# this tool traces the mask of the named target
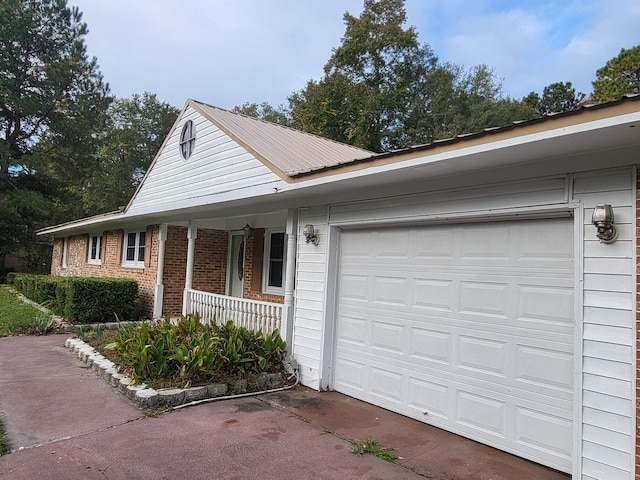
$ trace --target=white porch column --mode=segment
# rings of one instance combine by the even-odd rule
[[[195,254],[195,242],[197,238],[197,226],[191,220],[188,227],[187,236],[188,242],[185,287],[183,298],[183,315],[188,314],[190,308],[188,290],[192,288]]]
[[[157,270],[154,296],[153,317],[158,319],[162,314],[163,298],[164,286],[163,281],[165,253],[167,234],[167,224],[163,224],[159,226],[158,239],[158,251]]]
[[[287,213],[286,236],[287,240],[285,281],[284,284],[285,288],[284,301],[281,324],[281,335],[287,345],[288,355],[292,353],[294,309],[295,273],[296,266],[297,240],[297,214],[297,210],[293,209],[289,209]]]

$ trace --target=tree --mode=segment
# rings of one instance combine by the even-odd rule
[[[293,94],[290,99],[290,108],[294,126],[309,131],[323,132],[327,127],[349,143],[374,151],[390,150],[404,145],[402,126],[405,118],[411,115],[414,109],[424,107],[415,103],[416,95],[437,60],[428,46],[422,46],[418,43],[417,34],[413,27],[405,29],[406,13],[403,0],[365,0],[363,11],[357,18],[347,12],[344,16],[346,27],[341,45],[335,49],[325,68],[325,77],[318,82],[310,81],[305,90]]]
[[[68,8],[65,0],[3,0],[0,4],[0,127],[0,221],[0,243],[7,252],[26,246],[33,238],[33,230],[42,225],[44,212],[74,203],[58,196],[68,192],[58,181],[78,180],[91,168],[91,150],[95,147],[94,132],[99,129],[109,102],[108,88],[98,70],[96,59],[88,59],[84,42],[87,29],[77,8]],[[47,173],[54,173],[53,177],[47,178]]]
[[[610,60],[601,68],[596,71],[596,80],[592,83],[594,90],[592,94],[592,99],[597,102],[606,102],[620,98],[626,94],[636,94],[640,93],[640,45],[627,49],[622,48],[620,54]]]
[[[585,94],[581,92],[576,93],[575,89],[570,82],[556,82],[545,87],[541,98],[536,92],[531,92],[528,96],[524,97],[522,101],[533,109],[536,116],[543,116],[548,114],[565,112],[575,110],[585,99]]]
[[[429,45],[419,45],[414,27],[404,28],[406,16],[403,0],[365,0],[362,14],[357,18],[348,13],[344,16],[346,28],[341,45],[335,49],[325,68],[325,75],[318,81],[310,80],[304,89],[289,96],[292,127],[374,151],[385,151],[409,147],[505,124],[532,117],[531,110],[518,101],[503,96],[501,82],[497,80],[493,71],[482,64],[468,70],[456,65],[440,63]]]
[[[167,103],[158,101],[156,94],[145,92],[141,95],[135,94],[129,99],[116,99],[110,106],[107,112],[107,126],[100,136],[100,146],[97,153],[97,164],[92,175],[86,183],[82,193],[83,202],[88,215],[115,210],[124,205],[129,201],[156,155],[175,121],[179,110]]]
[[[236,106],[231,110],[234,112],[260,119],[266,121],[286,126],[290,126],[290,119],[285,107],[281,105],[276,108],[267,102],[263,102],[259,104],[246,102],[240,106]]]

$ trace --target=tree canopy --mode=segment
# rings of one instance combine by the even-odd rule
[[[532,108],[537,116],[541,116],[556,113],[574,110],[585,100],[586,94],[576,91],[571,82],[556,82],[544,87],[542,97],[535,92],[531,92],[528,96],[523,99],[523,102]]]
[[[106,109],[111,99],[95,59],[87,56],[84,40],[87,28],[78,9],[67,7],[65,0],[4,0],[0,5],[0,126],[2,133],[0,141],[0,256],[31,243],[34,229],[56,217],[51,211],[58,195],[69,188],[68,183],[77,183],[89,169],[85,162],[86,156],[95,145],[93,134],[103,122]],[[47,172],[54,175],[47,179]]]
[[[593,83],[594,90],[592,96],[593,100],[600,102],[606,102],[620,98],[626,94],[640,94],[640,45],[628,49],[622,48],[620,54],[607,62],[605,66],[597,70],[596,75],[596,79]]]
[[[126,204],[132,196],[163,143],[165,138],[175,121],[180,110],[167,103],[159,101],[156,95],[145,91],[142,95],[135,94],[129,99],[116,99],[107,110],[106,126],[99,136],[99,147],[96,154],[97,161],[92,175],[86,182],[82,198],[87,214],[94,214],[116,210]]]
[[[524,104],[503,95],[501,83],[487,66],[479,65],[466,70],[460,66],[440,62],[428,44],[420,44],[414,27],[406,27],[406,13],[403,0],[365,0],[363,10],[359,18],[345,12],[345,33],[339,46],[335,48],[324,69],[324,76],[319,80],[309,80],[304,89],[290,94],[288,111],[291,127],[378,152],[394,150],[475,131],[533,117],[534,112]]]

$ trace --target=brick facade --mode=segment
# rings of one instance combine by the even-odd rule
[[[54,239],[51,274],[55,276],[86,276],[132,278],[138,281],[140,302],[145,316],[150,318],[153,313],[153,303],[157,270],[159,225],[147,227],[147,240],[144,269],[122,266],[123,236],[124,230],[115,230],[104,232],[102,239],[102,264],[88,264],[88,253],[89,235],[85,234],[68,237],[66,266],[63,266],[64,238]],[[226,288],[229,233],[222,230],[198,229],[195,250],[193,288],[200,290],[225,295]],[[181,313],[186,273],[187,249],[187,227],[168,226],[165,246],[163,315]],[[254,249],[254,235],[249,235],[247,242],[244,284],[244,298],[279,303],[283,303],[283,296],[261,293],[261,278],[253,278],[262,268],[262,248]],[[260,264],[253,268],[254,252],[258,252],[258,260]]]
[[[123,230],[115,230],[107,231],[102,234],[102,247],[101,264],[88,263],[88,245],[90,236],[86,234],[71,236],[67,238],[67,251],[66,266],[63,265],[63,259],[64,239],[58,237],[54,241],[51,274],[55,276],[76,276],[122,278],[129,278],[137,280],[139,288],[139,298],[143,316],[151,317],[153,310],[153,301],[156,279],[158,251],[158,236],[159,226],[146,227],[147,236],[145,248],[145,260],[143,268],[122,266]]]

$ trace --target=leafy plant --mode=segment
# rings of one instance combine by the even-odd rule
[[[265,337],[262,333],[236,327],[231,321],[221,325],[201,322],[197,315],[188,315],[172,321],[168,317],[156,324],[143,323],[134,327],[130,325],[119,329],[113,341],[105,346],[116,354],[119,360],[132,372],[136,381],[148,383],[172,381],[187,385],[228,376],[245,377],[249,375],[282,370],[282,363],[286,354],[286,345],[277,331]]]

